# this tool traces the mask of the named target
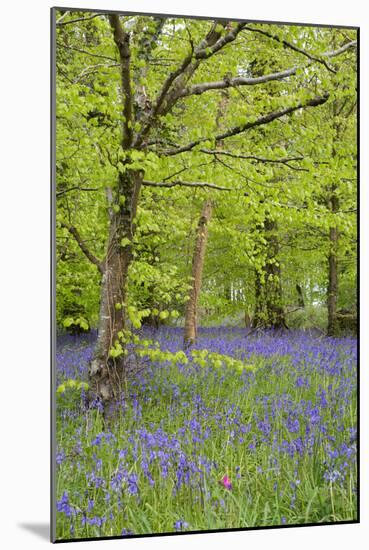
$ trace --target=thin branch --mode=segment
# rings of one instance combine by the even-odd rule
[[[185,88],[178,94],[178,97],[184,97],[194,95],[199,95],[207,91],[212,90],[224,89],[232,87],[243,86],[251,86],[266,83],[271,81],[280,80],[290,76],[296,74],[297,67],[294,67],[280,72],[253,78],[238,77],[232,78],[224,78],[222,81],[206,82]]]
[[[291,165],[287,162],[282,162],[282,164],[292,170],[296,171],[309,172],[309,169],[305,168],[298,167]]]
[[[76,19],[63,22],[61,20],[62,18],[59,19],[56,23],[57,26],[63,26],[78,22],[82,21],[86,21],[99,17],[106,15],[107,14],[103,14],[99,13],[100,14],[95,14],[91,16],[87,17],[78,18]],[[65,15],[61,17],[63,17],[67,14],[63,14]]]
[[[191,165],[189,166],[185,166],[175,172],[164,178],[163,177],[163,182],[167,181],[180,174],[186,171],[192,170],[205,166],[209,166],[213,162],[212,160],[208,162],[203,162],[195,165],[191,163]]]
[[[60,24],[63,19],[68,16],[70,12],[69,13],[69,9],[67,12],[66,10],[62,16],[61,14],[61,17],[56,21],[56,25]]]
[[[77,48],[72,46],[68,46],[60,42],[55,43],[57,46],[65,49],[69,49],[92,57],[104,59],[111,61],[116,62],[116,59],[111,57],[100,54],[95,54],[82,49]]]
[[[104,272],[103,263],[95,257],[87,247],[84,240],[81,237],[78,231],[74,226],[68,225],[62,221],[61,226],[69,231],[69,232],[74,238],[81,250],[84,254],[90,261],[92,263],[96,266],[101,274],[105,273]]]
[[[304,156],[293,157],[289,157],[277,159],[273,159],[267,158],[251,155],[238,154],[227,151],[222,150],[218,150],[200,149],[200,152],[207,154],[216,156],[221,155],[228,156],[232,158],[244,160],[252,160],[257,162],[266,163],[277,163],[286,164],[291,168],[295,168],[288,165],[287,163],[294,161],[299,161],[304,160]]]
[[[144,186],[157,187],[161,187],[170,188],[175,186],[190,187],[205,187],[218,190],[227,191],[233,191],[234,189],[216,185],[216,184],[205,182],[186,182],[182,181],[160,182],[156,182],[145,180],[143,180],[142,183]]]
[[[327,52],[322,54],[323,55],[327,57],[334,57],[340,55],[349,49],[358,47],[357,46],[357,42],[356,40],[347,43],[338,49],[334,51]]]
[[[58,197],[70,192],[77,190],[85,192],[95,191],[99,191],[101,189],[99,188],[85,188],[77,186],[76,186],[60,191],[56,192],[56,196]]]
[[[121,68],[121,77],[123,100],[123,137],[122,144],[124,148],[128,148],[131,146],[133,137],[132,110],[132,104],[133,100],[132,96],[130,72],[130,59],[131,55],[130,50],[130,35],[124,31],[119,18],[118,14],[111,14],[109,17],[109,21],[113,32],[114,40],[119,51]]]
[[[237,170],[231,166],[229,165],[217,156],[216,155],[216,160],[223,166],[232,172],[236,174],[246,181],[246,184],[254,193],[255,191],[250,184],[249,181],[252,181],[253,183],[257,183],[251,178],[247,176],[243,173]]]
[[[297,311],[299,311],[304,310],[304,306],[297,306],[293,308],[295,309],[287,309],[285,310],[285,314],[288,315]],[[310,249],[307,250],[316,250],[317,246],[316,248]],[[306,250],[305,248],[304,250]]]
[[[325,60],[318,57],[310,53],[283,39],[276,35],[274,35],[268,32],[258,28],[247,26],[245,28],[246,31],[256,32],[268,37],[269,38],[283,44],[283,46],[291,49],[303,55],[312,61],[315,61],[325,66],[330,72],[334,73],[336,72],[333,68],[329,66]]]
[[[324,94],[326,95],[316,97],[309,100],[304,103],[300,102],[294,106],[285,108],[278,111],[274,111],[255,120],[256,121],[249,122],[240,126],[234,127],[219,135],[215,136],[214,141],[217,142],[244,132],[255,127],[267,124],[273,121],[303,108],[312,107],[324,104],[329,99],[329,94]],[[189,143],[189,144],[170,150],[163,152],[167,156],[171,156],[192,150],[196,146],[209,140],[209,137],[205,137]]]
[[[73,84],[77,83],[83,79],[86,75],[90,75],[97,71],[98,69],[102,67],[108,69],[106,68],[111,68],[119,66],[119,63],[113,63],[109,64],[101,63],[97,63],[99,64],[92,65],[85,68],[84,68],[78,76],[76,76],[72,82]]]
[[[249,160],[262,163],[268,163],[281,164],[292,170],[299,171],[309,172],[309,170],[305,168],[297,167],[289,164],[290,162],[303,160],[305,157],[290,157],[279,159],[270,159],[251,155],[235,154],[225,151],[217,150],[213,150],[199,149],[206,154],[212,154],[219,161],[218,155],[224,155],[232,158],[244,160]]]
[[[56,68],[58,76],[59,74],[65,78],[69,83],[73,85],[74,83],[75,82],[71,79],[69,77],[66,72],[62,69],[58,63],[56,63]]]

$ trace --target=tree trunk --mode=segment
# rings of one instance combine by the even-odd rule
[[[298,296],[298,307],[301,308],[305,308],[305,305],[303,292],[301,287],[300,284],[296,283],[296,289]]]
[[[331,227],[329,231],[329,240],[330,248],[328,258],[328,290],[327,297],[328,319],[328,325],[327,332],[328,336],[334,336],[337,332],[336,324],[337,310],[338,280],[338,261],[337,257],[338,239],[338,232],[336,227]],[[333,195],[331,200],[332,208],[332,212],[336,212],[338,209],[338,201],[337,197]]]
[[[336,320],[337,314],[338,277],[338,231],[337,227],[333,225],[329,230],[329,242],[328,265],[328,280],[327,299],[328,319],[327,336],[333,336],[337,334]],[[334,126],[335,133],[332,150],[332,158],[335,158],[337,154],[336,150],[335,143],[339,143],[340,137],[340,128],[337,120],[338,112],[337,100],[332,106]],[[330,190],[330,210],[334,215],[339,209],[339,200],[336,193],[337,185],[333,183]]]
[[[277,233],[277,223],[268,216],[264,221],[265,239],[266,239],[265,262],[261,273],[256,272],[255,285],[255,299],[256,303],[253,324],[253,328],[264,328],[283,329],[288,328],[286,322],[284,310],[282,304],[281,270],[278,259],[279,251],[279,245]]]
[[[264,302],[262,288],[261,273],[257,270],[255,270],[255,309],[253,318],[252,323],[252,329],[256,329],[262,326],[264,322],[264,314],[263,316]]]
[[[197,335],[198,311],[198,302],[201,288],[202,276],[207,241],[208,233],[208,226],[212,213],[212,202],[208,200],[204,203],[198,224],[192,262],[192,287],[190,291],[190,297],[186,305],[184,337],[184,347],[190,346],[195,342]]]
[[[109,402],[120,394],[125,373],[124,353],[115,359],[110,356],[110,350],[119,339],[118,333],[124,329],[126,324],[127,290],[127,282],[129,266],[132,260],[132,243],[135,227],[134,222],[142,179],[142,174],[132,172],[119,175],[117,200],[110,224],[107,251],[103,267],[103,273],[101,285],[100,311],[97,341],[89,371],[89,377],[92,394],[104,403]],[[119,198],[124,196],[124,202]]]

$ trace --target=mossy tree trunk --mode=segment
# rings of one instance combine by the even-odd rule
[[[337,308],[338,286],[338,259],[337,254],[339,237],[337,227],[331,227],[329,231],[329,243],[328,266],[328,281],[327,298],[328,320],[328,325],[327,332],[328,336],[334,336],[337,332],[336,326]],[[331,201],[332,212],[337,212],[339,206],[338,199],[335,195],[334,190],[333,191]]]
[[[253,329],[264,328],[283,329],[288,328],[286,322],[284,309],[282,303],[281,267],[278,259],[279,253],[278,228],[277,222],[269,216],[264,220],[264,227],[263,236],[266,242],[265,247],[265,259],[264,264],[261,270],[256,270],[255,277],[255,313],[253,321]]]
[[[333,224],[329,229],[329,241],[328,264],[328,277],[327,300],[328,319],[327,336],[333,336],[337,334],[336,320],[337,314],[338,286],[338,253],[339,235],[337,226]],[[339,105],[335,101],[332,105],[332,112],[334,123],[334,140],[332,148],[332,156],[334,159],[337,155],[335,143],[340,141],[340,128],[337,119]],[[337,194],[337,184],[333,182],[329,191],[328,200],[328,207],[334,216],[339,211],[339,200]]]

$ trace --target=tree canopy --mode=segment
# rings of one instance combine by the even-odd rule
[[[144,313],[135,320],[138,327],[146,317],[165,323],[183,317],[191,286],[191,262],[199,216],[206,199],[213,203],[200,298],[201,322],[243,318],[245,311],[253,317],[260,301],[264,301],[280,287],[276,299],[290,322],[302,294],[305,306],[326,306],[329,295],[336,294],[335,310],[352,308],[356,302],[356,29],[332,28],[145,16],[59,11],[56,17],[56,83],[57,323],[66,328],[78,325],[81,329],[98,326],[101,297],[101,283],[111,224],[120,211],[128,210],[131,226],[120,235],[120,246],[130,254],[127,278],[127,293],[122,308]],[[139,189],[133,186],[131,195],[123,191],[122,181],[132,174],[141,181]],[[338,287],[329,283],[335,264]],[[137,190],[134,214],[130,201]]]

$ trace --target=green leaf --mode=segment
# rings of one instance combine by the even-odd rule
[[[131,243],[130,239],[129,239],[126,237],[125,237],[121,239],[120,244],[123,248],[124,248],[130,245]]]

